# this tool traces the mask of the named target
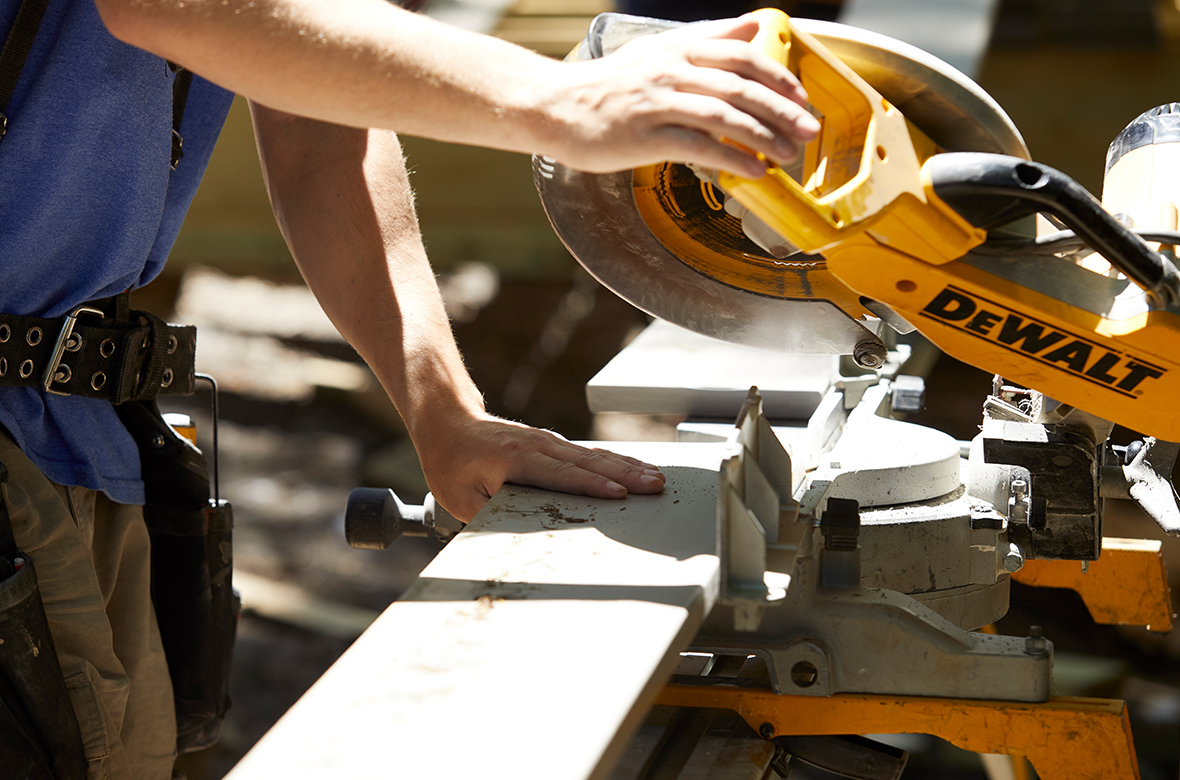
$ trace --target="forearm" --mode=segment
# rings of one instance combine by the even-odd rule
[[[422,243],[413,208],[412,195],[396,137],[391,132],[358,130],[290,117],[252,104],[261,155],[276,216],[301,271],[331,320],[371,367],[401,413],[412,435],[418,434],[434,417],[457,410],[473,413],[483,412],[482,398],[466,372],[452,334]]]
[[[652,493],[662,491],[664,476],[649,464],[571,444],[555,435],[487,415],[480,395],[463,366],[420,237],[399,144],[391,132],[359,130],[295,117],[252,104],[259,147],[276,216],[305,278],[334,324],[371,366],[403,417],[418,453],[427,482],[436,498],[456,517],[468,520],[508,481],[608,498],[621,498],[629,492]]]
[[[544,151],[545,140],[537,137],[538,116],[534,105],[555,62],[495,38],[455,29],[382,0],[183,0],[97,0],[104,21],[116,36],[166,58],[256,102],[289,113],[355,127],[379,127],[449,141],[466,141],[518,151]]]
[[[384,0],[95,0],[109,29],[124,41],[158,54],[256,102],[292,114],[353,127],[376,127],[443,140],[548,155],[574,168],[593,171],[619,170],[671,159],[756,177],[765,172],[766,160],[792,160],[798,142],[813,138],[819,126],[805,109],[806,95],[786,68],[747,44],[760,25],[753,16],[711,23],[633,41],[609,57],[580,63],[560,63],[495,38],[466,32],[405,11]]]

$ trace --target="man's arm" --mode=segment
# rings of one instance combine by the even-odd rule
[[[627,492],[652,493],[661,491],[665,477],[651,466],[613,454],[579,447],[549,433],[490,416],[461,361],[420,236],[400,147],[393,132],[361,130],[295,117],[252,104],[257,139],[276,216],[305,278],[334,324],[370,365],[402,415],[419,454],[427,480],[438,501],[454,515],[467,521],[507,481],[609,498],[624,497]]]
[[[759,177],[766,167],[751,152],[720,141],[721,136],[778,161],[792,159],[798,142],[812,139],[819,125],[807,112],[804,90],[787,70],[747,44],[759,26],[752,17],[714,22],[632,41],[610,57],[579,63],[558,62],[488,36],[463,31],[377,0],[95,0],[106,25],[120,39],[162,56],[256,102],[289,113],[356,127],[379,127],[431,138],[548,155],[572,167],[592,171],[619,170],[668,159],[693,162]]]

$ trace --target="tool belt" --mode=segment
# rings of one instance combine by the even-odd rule
[[[163,395],[191,395],[194,389],[195,327],[168,324],[153,314],[129,309],[127,293],[82,305],[60,318],[45,318],[0,314],[0,386],[41,387],[47,394],[72,395],[107,400],[116,405]]]
[[[210,482],[206,461],[201,451],[167,424],[154,401],[124,404],[116,410],[138,446],[145,489],[144,517],[151,541],[152,597],[173,687],[178,733],[178,754],[210,748],[219,738],[222,721],[230,707],[229,688],[232,654],[240,602],[232,586],[232,508],[227,501],[210,498]]]

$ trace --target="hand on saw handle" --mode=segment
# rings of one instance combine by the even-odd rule
[[[629,493],[652,494],[663,491],[666,478],[656,466],[600,449],[591,449],[574,444],[556,434],[482,413],[456,412],[435,417],[426,430],[420,432],[415,441],[428,484],[436,500],[458,519],[469,522],[490,498],[507,482],[602,498],[621,499]]]
[[[797,156],[800,145],[815,138],[821,126],[808,110],[808,98],[795,75],[750,43],[761,24],[753,14],[737,18],[691,25],[661,33],[638,37],[606,57],[564,65],[560,90],[546,110],[560,124],[556,131],[558,149],[551,155],[569,167],[592,172],[617,171],[668,159],[698,164],[751,178],[761,177],[768,167],[764,157],[786,164]]]

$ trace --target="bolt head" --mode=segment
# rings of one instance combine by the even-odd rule
[[[775,731],[774,725],[768,722],[763,722],[759,728],[759,734],[765,739],[770,739],[774,737]]]
[[[1025,642],[1025,654],[1035,657],[1043,657],[1048,655],[1048,645],[1047,641],[1042,634],[1042,630],[1040,626],[1030,626],[1029,634]]]
[[[883,343],[876,341],[866,341],[859,342],[855,347],[852,356],[855,363],[862,368],[875,369],[882,367],[885,363],[887,356],[887,351]]]

